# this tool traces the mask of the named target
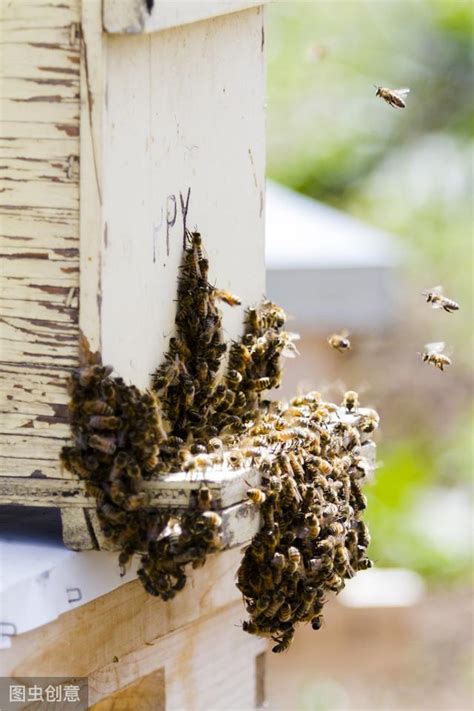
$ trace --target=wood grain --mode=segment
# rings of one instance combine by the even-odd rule
[[[59,450],[68,439],[66,382],[70,370],[77,362],[79,271],[79,138],[80,48],[78,37],[80,17],[80,0],[19,0],[15,2],[2,2],[0,8],[0,118],[0,218],[2,239],[0,249],[2,264],[0,279],[0,336],[1,340],[0,385],[1,401],[0,474],[11,477],[61,476],[58,465]]]

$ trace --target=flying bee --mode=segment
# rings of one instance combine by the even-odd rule
[[[421,293],[428,298],[425,300],[430,303],[433,309],[442,309],[448,312],[458,311],[460,308],[459,304],[455,301],[444,296],[442,286],[437,286],[423,292]]]
[[[376,92],[376,96],[381,98],[387,103],[391,106],[395,108],[405,108],[406,104],[405,99],[411,89],[406,88],[394,89],[390,89],[374,85],[377,90]]]
[[[421,355],[423,362],[431,363],[433,366],[443,371],[445,367],[451,365],[451,359],[447,355],[442,352],[445,347],[445,342],[426,343],[424,352]]]
[[[327,340],[329,345],[334,349],[340,352],[345,352],[351,349],[351,343],[348,337],[348,333],[345,329],[338,334],[333,334],[329,336]]]
[[[252,488],[247,490],[246,494],[252,503],[259,506],[263,504],[266,500],[266,496],[264,492],[257,488]]]
[[[357,411],[359,407],[359,400],[358,393],[354,391],[348,390],[344,395],[342,406],[347,410],[345,411],[349,413]]]
[[[213,292],[215,296],[218,300],[222,301],[228,305],[233,306],[237,306],[242,304],[241,300],[236,296],[224,290],[218,289],[214,289]]]

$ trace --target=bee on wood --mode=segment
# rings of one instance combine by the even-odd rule
[[[444,296],[442,286],[437,286],[423,292],[421,293],[428,298],[425,300],[430,303],[433,309],[442,309],[450,313],[459,310],[460,308],[459,304],[455,301]]]
[[[207,511],[210,509],[212,500],[212,493],[208,487],[201,487],[198,492],[198,507],[203,511]]]
[[[327,340],[330,347],[341,352],[345,352],[351,350],[351,342],[348,338],[349,334],[345,329],[339,333],[332,334]]]
[[[210,528],[219,528],[222,524],[222,520],[220,516],[216,512],[212,511],[206,511],[200,516],[206,523]]]
[[[406,108],[405,98],[411,90],[408,88],[390,89],[374,85],[377,90],[376,92],[376,96],[382,99],[391,106],[395,108]]]
[[[443,371],[445,367],[450,366],[452,361],[443,351],[445,348],[445,342],[435,342],[426,344],[423,352],[421,355],[423,362],[431,363],[432,365],[442,371]]]
[[[266,496],[264,492],[257,488],[252,488],[247,490],[246,494],[252,503],[259,506],[263,504],[266,500]]]

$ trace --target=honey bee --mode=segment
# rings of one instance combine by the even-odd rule
[[[201,514],[201,518],[205,521],[210,528],[219,528],[222,524],[222,520],[220,516],[216,512],[212,511],[206,511]]]
[[[357,423],[357,427],[361,432],[366,433],[370,433],[377,429],[379,425],[379,419],[378,413],[374,410],[367,410],[364,415],[359,416]]]
[[[293,546],[288,547],[288,558],[287,569],[290,573],[295,571],[299,568],[301,561],[301,555],[299,550]]]
[[[255,392],[260,392],[267,389],[271,388],[272,382],[269,377],[261,377],[251,382],[249,385]]]
[[[203,511],[207,511],[210,509],[212,500],[212,493],[208,487],[201,487],[198,492],[198,507]]]
[[[323,617],[322,615],[318,615],[314,617],[313,617],[311,621],[311,623],[312,629],[316,631],[320,629],[323,623]]]
[[[242,451],[238,449],[233,449],[227,453],[227,461],[229,466],[233,469],[238,469],[242,467],[244,463],[244,456]]]
[[[411,89],[406,88],[394,89],[390,89],[374,85],[377,90],[376,92],[376,96],[381,98],[387,103],[391,106],[395,108],[405,108],[406,104],[405,99]]]
[[[257,488],[252,488],[247,490],[246,494],[252,503],[259,506],[263,504],[266,500],[266,496],[264,492]]]
[[[93,415],[89,421],[90,426],[94,429],[107,430],[115,430],[119,428],[120,424],[120,418],[112,416],[97,415]]]
[[[93,415],[97,415],[108,416],[113,415],[113,409],[105,401],[101,400],[95,400],[91,401],[87,401],[82,404],[83,409],[86,414]]]
[[[447,355],[442,352],[445,347],[445,342],[426,343],[424,352],[421,355],[423,362],[431,363],[432,365],[442,371],[448,366],[451,365],[451,359]]]
[[[291,606],[287,603],[283,603],[280,608],[279,611],[279,620],[284,623],[289,621],[290,620],[292,615],[292,611]]]
[[[278,643],[272,648],[272,652],[277,653],[281,653],[287,650],[291,644],[294,636],[294,629],[292,628],[286,632],[280,637],[273,637],[274,641]]]
[[[373,567],[373,564],[371,560],[366,557],[359,559],[358,563],[357,564],[357,569],[360,570],[365,570],[369,569]]]
[[[243,377],[241,373],[235,369],[230,369],[226,375],[226,379],[229,386],[233,389],[239,386],[242,381]]]
[[[110,455],[114,454],[117,445],[115,438],[101,436],[101,435],[94,434],[89,437],[89,444],[92,448],[97,450],[102,453]]]
[[[345,411],[349,413],[357,411],[359,407],[359,400],[358,393],[354,391],[348,390],[344,395],[342,406],[347,410]]]
[[[458,311],[460,308],[459,304],[455,301],[444,296],[442,286],[437,286],[423,292],[421,293],[428,298],[425,300],[430,303],[433,309],[442,309],[448,312]]]
[[[218,289],[214,289],[213,292],[215,296],[218,300],[222,301],[228,305],[233,306],[237,306],[242,304],[241,300],[236,296],[224,290]]]
[[[308,513],[305,517],[305,522],[308,526],[310,538],[317,538],[321,530],[318,518],[315,513]]]
[[[334,349],[340,352],[345,352],[351,349],[351,343],[348,337],[348,333],[345,329],[338,334],[333,334],[329,336],[327,340],[329,345]]]

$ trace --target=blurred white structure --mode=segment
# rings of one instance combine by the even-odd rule
[[[402,252],[394,237],[370,226],[342,212],[274,183],[268,182],[266,208],[266,244],[267,296],[281,305],[294,319],[295,327],[313,331],[322,331],[342,327],[360,331],[379,329],[389,326],[397,316],[397,294],[399,286],[399,268]]]
[[[420,601],[424,594],[424,586],[422,578],[415,572],[404,569],[373,568],[357,575],[353,579],[346,581],[346,586],[337,599],[348,607],[402,607],[414,605]]]

